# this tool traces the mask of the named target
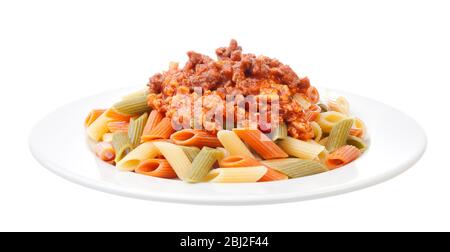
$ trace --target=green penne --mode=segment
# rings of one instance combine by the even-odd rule
[[[199,148],[195,147],[184,146],[180,146],[190,161],[193,162],[197,155],[199,154],[200,150]]]
[[[137,91],[134,92],[124,96],[123,98],[122,96],[122,100],[131,100],[141,98],[143,96],[147,97],[147,96],[149,93],[148,88],[145,89]]]
[[[128,99],[126,99],[114,104],[113,107],[117,112],[128,115],[138,115],[142,114],[151,110],[149,106],[148,108],[147,101],[147,94],[143,93],[140,95],[136,95]]]
[[[271,137],[272,141],[276,141],[282,139],[284,139],[288,137],[288,132],[287,127],[285,123],[280,123],[277,128],[275,128],[271,135]]]
[[[189,172],[186,178],[187,181],[192,183],[201,182],[208,174],[217,160],[221,158],[220,156],[224,154],[219,150],[207,147],[203,147],[199,154],[197,155],[192,164],[192,168]]]
[[[117,163],[125,157],[128,153],[132,151],[133,147],[129,140],[128,135],[127,133],[119,132],[114,134],[112,138],[112,144],[115,151],[115,162]]]
[[[350,135],[348,138],[346,143],[349,145],[355,146],[363,152],[367,147],[367,145],[364,140],[358,137],[352,136]]]
[[[128,136],[132,145],[135,147],[140,144],[143,131],[148,118],[148,115],[149,114],[145,113],[136,119],[132,118],[130,121],[128,132]]]
[[[289,159],[267,160],[261,162],[265,165],[280,172],[285,174],[291,178],[298,178],[312,175],[328,171],[328,169],[322,164],[316,161],[298,159],[294,158],[287,158]]]
[[[347,141],[350,131],[351,128],[354,122],[354,119],[350,118],[349,119],[345,119],[336,124],[332,129],[330,133],[328,141],[326,145],[326,149],[330,152],[332,152],[337,149],[345,145]]]
[[[322,103],[318,104],[318,105],[321,109],[321,113],[328,112],[329,110],[328,106]]]

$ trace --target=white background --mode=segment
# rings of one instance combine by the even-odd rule
[[[449,154],[448,139],[448,94],[450,82],[450,7],[448,1],[260,1],[110,1],[28,1],[6,0],[0,2],[0,100],[1,104],[0,185],[0,231],[57,231],[407,231],[450,230],[450,166],[446,159]],[[73,184],[52,174],[37,163],[30,154],[27,141],[29,132],[35,122],[61,105],[100,92],[127,86],[144,85],[152,74],[165,68],[170,60],[186,60],[185,52],[192,49],[213,55],[215,47],[227,45],[230,38],[237,38],[246,51],[276,57],[293,67],[300,75],[308,75],[314,85],[336,88],[369,97],[391,105],[414,117],[426,130],[429,140],[428,150],[423,159],[410,170],[395,179],[365,190],[325,199],[280,205],[231,207],[183,205],[136,200],[102,193]]]

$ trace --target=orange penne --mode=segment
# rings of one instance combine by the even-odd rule
[[[335,169],[343,166],[353,161],[358,158],[361,154],[360,150],[354,146],[348,145],[341,147],[329,155],[326,160],[326,165],[331,169]]]
[[[228,168],[245,167],[249,167],[260,166],[261,164],[260,162],[250,157],[241,155],[235,155],[233,156],[229,156],[219,161],[219,166],[222,168]]]
[[[110,162],[114,160],[115,158],[115,151],[111,143],[107,142],[99,142],[95,147],[95,152],[98,157],[102,160],[108,162]]]
[[[135,172],[141,174],[149,176],[171,179],[173,178],[177,178],[177,176],[175,172],[167,160],[163,159],[150,159],[148,160],[142,161],[135,170]]]
[[[173,133],[170,138],[175,144],[185,146],[193,146],[201,148],[205,146],[214,148],[223,146],[216,136],[212,135],[205,131],[189,129],[186,129]]]
[[[129,122],[125,121],[114,121],[107,123],[107,127],[109,131],[113,133],[120,132],[128,132],[129,124]]]
[[[286,175],[280,172],[270,168],[269,167],[267,173],[257,182],[265,182],[281,180],[286,180],[290,178]]]
[[[91,125],[96,119],[106,111],[105,109],[93,109],[88,115],[85,120],[85,126],[87,127]]]
[[[358,137],[362,137],[363,133],[363,130],[361,129],[356,128],[352,128],[351,130],[350,128],[350,135]]]
[[[258,130],[254,129],[234,129],[233,131],[247,144],[253,149],[264,159],[271,159],[286,158],[289,156],[283,150],[264,134]]]
[[[154,128],[158,125],[165,116],[164,114],[159,112],[156,110],[152,110],[149,116],[146,124],[143,131],[142,138],[145,138],[145,136],[149,135]]]
[[[311,86],[307,89],[305,96],[308,97],[309,101],[314,104],[318,102],[320,100],[320,96],[318,91],[315,87]]]
[[[173,129],[170,118],[163,118],[157,125],[157,126],[152,129],[148,134],[142,136],[142,141],[145,142],[160,139],[168,139],[175,130]]]
[[[112,108],[107,110],[105,115],[110,118],[114,121],[129,121],[131,117],[130,115],[126,115],[118,112]]]
[[[305,113],[305,120],[310,121],[308,122],[316,121],[316,120],[319,116],[321,112],[321,108],[317,105],[312,105]]]

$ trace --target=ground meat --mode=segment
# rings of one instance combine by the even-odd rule
[[[296,138],[305,140],[313,138],[314,134],[307,117],[308,111],[302,108],[292,100],[292,94],[299,93],[311,96],[311,102],[316,103],[318,99],[317,90],[310,88],[310,82],[308,78],[301,78],[288,66],[275,59],[264,56],[257,56],[253,54],[243,54],[242,47],[238,45],[237,40],[231,40],[229,46],[216,49],[217,61],[205,55],[195,52],[188,52],[188,60],[184,67],[180,69],[177,64],[171,63],[169,71],[158,73],[151,77],[148,85],[151,94],[148,101],[150,106],[164,113],[168,116],[172,116],[177,108],[172,102],[172,98],[180,92],[184,94],[193,94],[196,88],[201,88],[204,92],[221,97],[223,102],[213,99],[217,104],[212,104],[215,106],[224,105],[225,95],[278,95],[280,114],[279,122],[287,122],[289,134]],[[200,97],[191,99],[194,101]]]

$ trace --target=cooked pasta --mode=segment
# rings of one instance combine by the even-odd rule
[[[145,113],[136,119],[132,118],[130,121],[129,126],[128,135],[133,146],[137,146],[141,141],[142,132],[143,132],[148,116],[148,115],[149,114]]]
[[[148,142],[142,144],[138,146],[124,157],[118,162],[117,162],[116,166],[119,170],[126,171],[135,171],[135,170],[142,161],[156,158],[160,153],[160,152],[156,146],[156,143]]]
[[[287,153],[291,156],[293,156],[299,158],[310,160],[316,160],[319,158],[319,154],[324,151],[325,147],[320,145],[307,142],[289,137],[285,139],[280,141],[279,141],[278,145]]]
[[[112,144],[116,152],[115,161],[116,163],[122,160],[126,155],[132,151],[133,147],[132,143],[130,141],[127,133],[123,133],[119,132],[118,133],[114,133],[112,139]]]
[[[323,165],[319,162],[315,161],[298,159],[294,158],[289,158],[291,159],[287,159],[271,160],[263,161],[263,164],[267,166],[280,172],[285,174],[291,178],[298,178],[313,175],[325,172],[329,170]]]
[[[204,131],[198,130],[187,129],[176,132],[170,136],[170,138],[175,144],[185,146],[193,146],[198,147],[200,148],[205,146],[210,147],[216,148],[217,147],[221,147],[222,145],[218,138],[215,136]]]
[[[107,142],[98,142],[95,148],[96,155],[102,160],[108,162],[114,161],[115,157],[115,152],[113,147],[111,143]]]
[[[183,180],[186,180],[188,174],[192,168],[192,164],[191,162],[184,152],[182,148],[174,144],[169,143],[165,142],[155,142],[154,145],[158,148],[160,152],[166,159],[172,167],[176,173],[179,178]]]
[[[150,78],[146,88],[126,95],[106,109],[95,109],[89,112],[84,123],[92,150],[99,158],[121,170],[143,175],[169,179],[176,179],[189,183],[211,182],[216,183],[246,183],[280,181],[314,175],[343,166],[351,162],[368,150],[367,128],[363,121],[351,114],[349,102],[343,97],[322,99],[317,88],[311,85],[310,79],[294,72],[292,68],[273,58],[244,53],[236,41],[232,40],[229,46],[217,49],[217,61],[203,54],[191,52],[185,66],[172,62],[168,70],[160,72]]]
[[[108,132],[108,130],[107,126],[108,122],[112,121],[112,119],[106,116],[106,111],[101,115],[87,127],[86,131],[89,138],[95,141],[99,141],[102,137],[104,134]]]
[[[320,114],[317,122],[325,133],[330,133],[335,124],[336,124],[341,121],[348,118],[349,117],[341,113],[334,111],[327,111],[329,112],[322,113]]]
[[[227,168],[246,167],[258,166],[262,164],[261,163],[253,158],[252,158],[248,156],[240,155],[236,155],[232,156],[229,156],[223,159],[219,162],[219,166],[222,168]]]
[[[108,131],[112,133],[121,132],[128,132],[129,128],[129,122],[127,121],[111,121],[113,122],[108,122],[107,125]]]
[[[353,161],[358,158],[361,154],[360,150],[354,146],[348,145],[344,145],[346,146],[341,147],[329,155],[326,161],[326,165],[327,165],[329,169],[335,169],[343,166]]]
[[[88,115],[85,120],[85,127],[87,127],[91,125],[95,120],[103,114],[106,110],[102,109],[93,109]]]
[[[254,156],[252,153],[237,135],[235,132],[227,130],[222,130],[217,133],[217,137],[218,139],[224,147],[229,153],[231,155],[241,155],[251,157],[253,158]]]
[[[211,148],[207,147],[204,147],[197,156],[192,163],[192,169],[188,173],[186,177],[186,181],[194,183],[201,182],[208,174],[213,167],[214,164],[220,159],[223,154],[222,152],[216,149]]]
[[[345,145],[349,135],[350,131],[351,128],[354,122],[354,119],[345,119],[334,126],[329,136],[329,137],[328,141],[326,145],[326,149],[331,152]]]
[[[218,183],[245,183],[258,182],[268,172],[268,168],[264,166],[259,166],[255,167],[235,168],[231,169],[225,168],[220,168],[211,170],[204,180],[205,182]]]
[[[137,96],[135,96],[129,99],[126,99],[116,103],[113,105],[113,109],[119,113],[127,115],[139,115],[150,111],[150,107],[148,107],[147,102],[147,95],[143,94]]]
[[[165,116],[164,115],[164,114],[156,110],[152,110],[149,115],[147,122],[145,126],[142,134],[142,138],[149,138],[145,136],[147,136],[150,135],[151,131],[158,125]]]
[[[247,129],[233,129],[234,132],[247,144],[254,150],[264,159],[268,159],[285,158],[289,156],[285,152],[270,139],[259,130]]]
[[[148,133],[142,136],[141,139],[143,142],[155,140],[160,139],[168,139],[170,136],[174,131],[171,124],[171,120],[168,118],[164,118],[158,123],[156,127],[155,127]]]
[[[141,174],[149,176],[163,178],[172,179],[177,178],[177,176],[175,172],[167,160],[163,159],[149,159],[141,162],[135,170],[135,172]]]
[[[288,136],[288,132],[287,127],[285,123],[281,123],[280,125],[273,130],[273,134],[272,135],[271,140],[275,142],[275,141],[287,138]]]
[[[195,159],[198,154],[199,154],[200,150],[198,147],[181,146],[180,147],[184,152],[188,158],[191,162]]]

